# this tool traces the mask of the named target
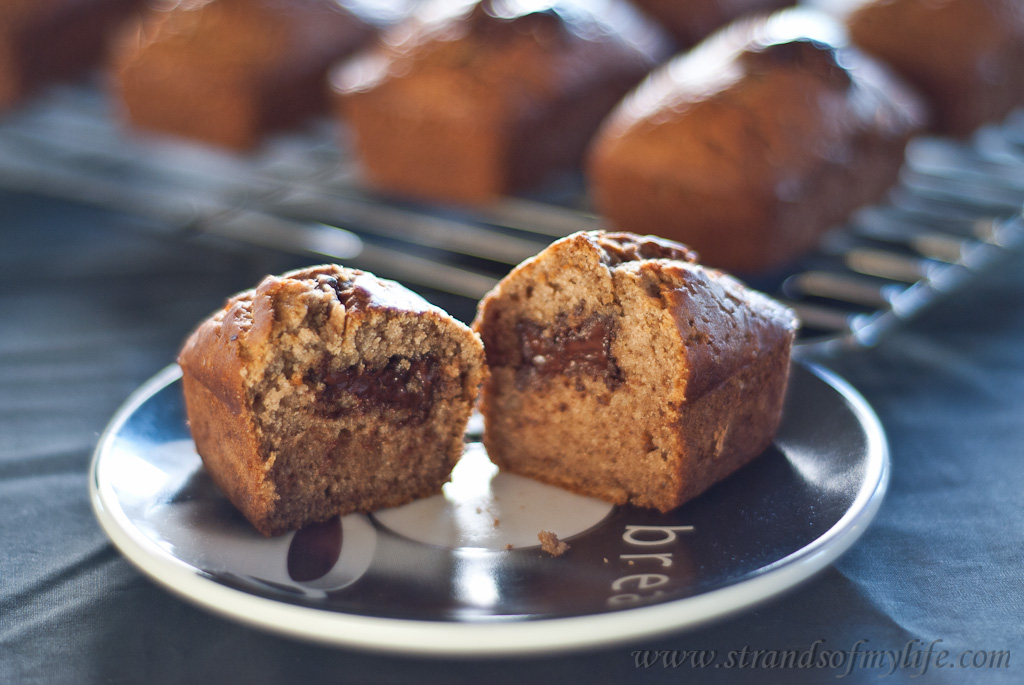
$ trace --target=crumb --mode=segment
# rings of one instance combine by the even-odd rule
[[[543,530],[538,533],[538,539],[540,540],[542,550],[555,557],[559,556],[569,549],[569,545],[558,538],[556,534],[548,531]]]
[[[482,512],[482,508],[480,507],[476,507],[475,511],[477,514],[481,514]]]
[[[629,560],[628,563],[628,565],[632,566],[636,564],[635,563],[633,560]]]
[[[500,520],[499,518],[495,518],[493,521],[493,526],[496,528],[500,526]]]
[[[603,558],[603,562],[606,564],[610,563],[609,562],[607,558],[605,558],[607,557]]]
[[[511,543],[507,543],[504,548],[505,550],[509,550],[513,549],[513,545]]]

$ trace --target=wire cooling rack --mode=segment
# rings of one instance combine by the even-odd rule
[[[340,261],[408,284],[477,300],[513,266],[562,235],[602,227],[602,221],[589,210],[582,180],[569,177],[530,197],[507,198],[482,209],[417,204],[374,195],[359,186],[358,165],[348,152],[344,129],[324,120],[299,133],[273,138],[253,154],[238,155],[188,143],[130,132],[120,125],[102,86],[95,81],[52,88],[20,109],[0,115],[0,187],[60,197],[146,217],[158,231],[186,236],[201,233],[249,244]],[[1024,252],[1024,111],[995,126],[983,128],[969,142],[923,137],[911,142],[901,178],[884,203],[863,209],[827,235],[819,250],[785,272],[747,280],[791,306],[802,320],[802,351],[835,351],[850,345],[871,345],[894,324],[908,319],[976,279],[995,264]]]

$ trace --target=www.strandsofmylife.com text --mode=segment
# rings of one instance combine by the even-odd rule
[[[898,649],[874,649],[867,639],[858,640],[846,649],[828,649],[826,639],[817,639],[808,647],[801,649],[755,649],[749,646],[721,652],[717,650],[634,650],[630,654],[637,669],[762,669],[769,670],[808,669],[833,670],[836,678],[842,678],[857,670],[878,670],[880,678],[891,675],[898,670],[920,677],[932,669],[1004,669],[1010,667],[1010,650],[967,649],[954,652],[943,648],[943,639],[937,639],[928,643],[914,638]]]

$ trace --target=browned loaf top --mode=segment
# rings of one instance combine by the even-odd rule
[[[483,338],[490,373],[481,396],[486,448],[492,460],[504,469],[617,503],[668,510],[684,503],[765,451],[779,425],[796,322],[791,311],[723,273],[694,263],[695,255],[683,246],[650,236],[593,232],[570,235],[519,266],[482,301],[474,326]]]
[[[275,534],[339,514],[397,505],[438,492],[461,454],[463,433],[483,375],[483,353],[479,339],[470,329],[399,285],[364,272],[335,266],[320,266],[265,279],[257,288],[231,298],[223,309],[196,329],[179,356],[191,432],[208,473],[230,500],[262,534]]]
[[[746,274],[785,265],[814,247],[824,231],[859,206],[877,200],[896,179],[907,140],[924,122],[920,100],[889,76],[878,63],[843,45],[841,27],[827,16],[807,10],[787,10],[765,18],[741,20],[657,69],[613,111],[594,142],[589,165],[590,185],[595,205],[616,229],[655,233],[691,244],[708,264]]]
[[[328,111],[327,71],[332,64],[365,44],[372,34],[369,24],[331,0],[179,0],[159,10],[153,9],[124,32],[114,59],[117,92],[128,120],[137,127],[163,132],[235,149],[251,148],[266,134],[296,125],[312,115]]]
[[[984,123],[1001,119],[1024,102],[1024,6],[1020,0],[872,0],[860,3],[848,20],[851,37],[863,49],[885,61],[928,97],[934,112],[933,129],[938,133],[964,137]]]
[[[632,0],[630,1],[641,9],[667,30],[682,48],[691,47],[717,29],[731,21],[747,14],[767,12],[795,4],[794,0]]]
[[[117,27],[143,5],[144,0],[3,0],[0,4],[0,108],[10,106],[22,100],[38,87],[54,81],[74,78],[105,60],[110,39]]]
[[[531,12],[500,1],[429,3],[421,11],[383,37],[377,48],[347,64],[333,78],[343,119],[351,124],[355,147],[367,182],[381,191],[435,200],[481,203],[541,183],[553,173],[576,166],[593,132],[614,103],[650,69],[655,46],[626,39],[628,26],[611,26],[580,2],[560,0],[530,4]]]

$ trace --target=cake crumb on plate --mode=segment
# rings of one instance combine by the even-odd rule
[[[542,550],[554,557],[562,555],[565,551],[569,549],[569,545],[565,542],[559,539],[555,533],[543,530],[538,533],[538,539],[540,540]]]

